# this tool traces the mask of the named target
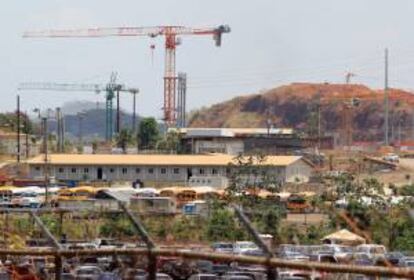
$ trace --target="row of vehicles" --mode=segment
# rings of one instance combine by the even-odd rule
[[[21,207],[38,208],[43,206],[46,200],[46,196],[48,197],[48,201],[52,202],[56,201],[60,188],[54,187],[48,188],[47,193],[45,188],[37,187],[36,186],[30,187],[22,187],[4,186],[0,188],[0,207]]]
[[[147,188],[135,189],[131,187],[120,187],[108,188],[88,186],[70,187],[49,187],[47,190],[43,187],[33,186],[25,187],[3,186],[0,189],[0,207],[26,207],[35,208],[42,207],[45,203],[47,197],[48,204],[56,205],[61,201],[84,201],[99,198],[101,193],[107,190],[126,191],[133,192],[133,196],[138,197],[165,197],[173,199],[179,208],[187,204],[196,201],[206,201],[210,199],[225,199],[226,193],[224,190],[211,187],[171,187],[159,189]],[[292,212],[307,212],[311,211],[311,205],[309,201],[312,194],[306,193],[293,194],[287,193],[273,193],[266,191],[261,191],[257,192],[247,192],[246,195],[256,196],[269,201],[282,204],[288,210]]]
[[[388,252],[385,246],[377,244],[363,244],[356,246],[350,246],[333,244],[315,245],[310,246],[285,244],[286,245],[280,245],[277,252],[278,257],[291,260],[300,261],[312,261],[334,263],[342,263],[367,266],[378,265],[390,265],[398,267],[414,267],[414,257],[405,254],[401,252]]]

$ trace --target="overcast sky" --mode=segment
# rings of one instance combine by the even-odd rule
[[[2,83],[0,111],[11,111],[15,105],[17,83],[30,81],[103,83],[108,80],[111,71],[117,71],[121,83],[139,87],[141,91],[138,108],[140,114],[161,117],[162,97],[162,81],[164,61],[163,38],[152,40],[144,37],[126,38],[72,39],[22,39],[21,35],[26,30],[37,30],[57,28],[170,25],[185,25],[199,27],[229,24],[233,32],[224,36],[222,48],[216,48],[211,37],[184,37],[177,51],[177,69],[188,74],[188,107],[192,109],[222,101],[238,95],[258,92],[261,90],[296,81],[325,82],[343,82],[346,71],[351,71],[358,75],[353,81],[378,88],[383,86],[383,54],[385,46],[390,49],[390,82],[392,87],[414,88],[414,37],[413,28],[414,0],[312,0],[258,0],[252,1],[230,0],[146,0],[39,0],[33,1],[11,0],[2,2],[0,10],[1,49],[0,54],[0,78]],[[102,101],[103,97],[88,93],[55,93],[21,92],[24,109],[29,111],[36,107],[46,108],[60,106],[63,102],[76,99]],[[125,96],[121,105],[127,110],[131,110],[131,96]],[[151,43],[156,45],[153,61],[150,47]]]

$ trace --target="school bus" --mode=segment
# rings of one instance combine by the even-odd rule
[[[98,191],[99,191],[105,188],[97,188],[90,186],[79,186],[81,187],[68,188],[59,190],[58,195],[58,201],[78,201],[87,200],[93,198],[94,198]]]
[[[292,194],[287,200],[287,209],[292,212],[295,213],[304,213],[309,212],[312,208],[308,198],[310,197],[305,194]]]
[[[205,200],[213,198],[219,198],[223,195],[220,192],[209,187],[170,187],[168,188],[164,188],[160,190],[159,195],[161,197],[169,197],[175,199],[178,206],[182,206],[186,203],[197,200]]]

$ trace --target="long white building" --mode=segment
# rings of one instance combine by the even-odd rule
[[[112,155],[95,154],[91,155],[77,154],[53,154],[48,156],[48,163],[49,175],[54,177],[59,180],[88,181],[134,181],[139,180],[149,183],[159,182],[182,183],[187,182],[192,176],[203,177],[222,176],[227,177],[238,168],[234,156],[221,154],[195,155]],[[297,156],[267,156],[264,161],[254,164],[272,174],[281,182],[307,182],[312,172],[312,167],[308,162]],[[41,155],[28,161],[31,177],[36,178],[44,176],[43,172],[45,167],[44,156]]]

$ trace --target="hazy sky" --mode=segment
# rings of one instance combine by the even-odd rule
[[[144,37],[126,38],[75,39],[21,39],[24,30],[81,27],[144,26],[157,25],[186,25],[199,27],[229,24],[233,32],[224,36],[222,48],[216,48],[211,37],[184,37],[177,51],[177,70],[188,73],[188,105],[190,109],[208,105],[242,94],[254,93],[264,89],[296,81],[328,82],[343,82],[345,73],[350,70],[358,75],[353,81],[379,88],[383,85],[383,52],[385,47],[390,48],[390,83],[392,87],[414,88],[414,37],[413,28],[414,0],[312,0],[257,0],[253,1],[231,0],[147,0],[38,0],[34,1],[6,0],[1,3],[0,14],[1,49],[0,54],[0,78],[2,83],[0,111],[11,111],[15,105],[16,88],[19,82],[41,81],[60,82],[107,82],[111,71],[117,71],[120,82],[141,88],[138,109],[141,114],[161,117],[163,62],[164,52],[162,38],[152,40]],[[102,101],[104,96],[97,96],[92,93],[55,93],[21,92],[24,110],[60,106],[63,102],[77,99]],[[131,96],[122,99],[122,107],[131,110]],[[153,63],[151,57],[150,44],[156,44]]]

